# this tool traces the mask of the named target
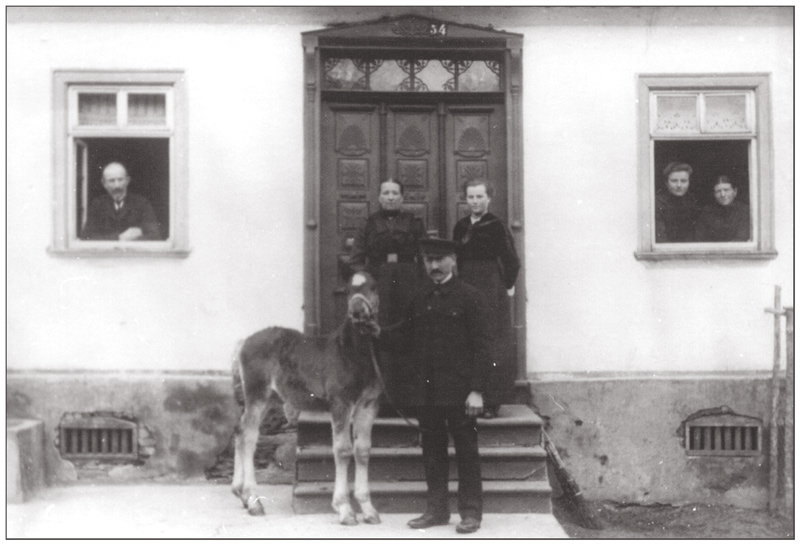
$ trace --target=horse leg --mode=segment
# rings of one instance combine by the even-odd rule
[[[350,458],[352,454],[351,424],[352,414],[352,405],[341,402],[333,402],[331,408],[332,444],[335,466],[335,483],[332,506],[337,513],[340,524],[347,525],[356,525],[357,521],[350,502],[348,479],[348,469]]]
[[[355,474],[354,495],[360,505],[364,522],[371,524],[379,524],[381,520],[378,512],[371,503],[368,476],[368,468],[371,445],[371,435],[373,423],[378,411],[378,402],[376,398],[359,404],[356,408],[353,420]]]
[[[242,460],[241,458],[243,448],[242,441],[241,416],[235,427],[234,438],[234,466],[232,482],[232,493],[244,502],[243,493],[244,477]]]
[[[264,508],[255,491],[256,484],[254,462],[254,456],[258,440],[260,426],[266,406],[266,401],[259,399],[247,404],[240,421],[236,444],[236,454],[234,462],[234,478],[241,481],[234,480],[234,491],[240,498],[250,515],[264,515]],[[237,464],[239,473],[237,478]]]

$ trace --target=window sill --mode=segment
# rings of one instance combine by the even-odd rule
[[[670,251],[661,250],[657,251],[637,251],[633,253],[636,259],[642,261],[683,260],[766,260],[775,259],[778,255],[777,251],[771,250],[767,251],[749,250],[732,250],[680,251]]]
[[[103,248],[63,249],[55,249],[48,246],[47,253],[56,257],[97,258],[155,257],[160,258],[184,258],[188,257],[191,251],[190,249],[172,249],[166,250],[147,248],[138,249],[129,247]]]

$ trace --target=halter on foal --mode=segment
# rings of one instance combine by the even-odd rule
[[[237,400],[244,410],[236,430],[233,490],[251,515],[264,514],[263,506],[255,491],[255,473],[253,460],[260,427],[270,390],[277,392],[285,404],[287,415],[305,410],[325,408],[330,411],[336,472],[332,504],[341,524],[351,525],[358,523],[350,503],[347,475],[351,454],[356,460],[354,495],[360,505],[364,523],[380,523],[380,516],[371,503],[368,482],[368,468],[372,425],[378,411],[378,398],[381,392],[380,384],[374,370],[371,331],[376,323],[379,304],[376,281],[366,273],[355,273],[349,283],[348,316],[336,331],[324,337],[310,337],[291,329],[272,327],[253,334],[237,347],[233,367],[234,390]]]

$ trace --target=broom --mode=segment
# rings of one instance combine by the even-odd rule
[[[557,451],[555,445],[545,432],[541,430],[544,440],[544,446],[548,460],[553,468],[557,479],[568,502],[577,516],[579,521],[579,525],[585,528],[599,530],[603,528],[601,523],[592,511],[574,479],[567,470]]]

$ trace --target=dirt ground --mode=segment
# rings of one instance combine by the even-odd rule
[[[553,508],[556,518],[571,538],[595,539],[626,538],[651,539],[672,538],[718,539],[727,538],[774,539],[794,539],[794,518],[774,516],[765,511],[755,511],[726,506],[703,504],[691,504],[679,506],[659,504],[645,506],[612,502],[589,502],[589,506],[603,525],[603,530],[586,529],[577,524],[577,517],[563,499],[553,499]]]

